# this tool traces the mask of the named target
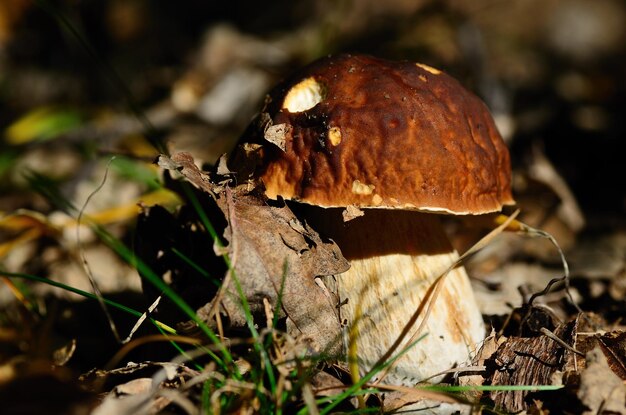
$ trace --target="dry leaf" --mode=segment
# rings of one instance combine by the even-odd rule
[[[200,171],[200,170],[195,164],[193,158],[189,153],[182,152],[174,155],[171,158],[163,155],[160,155],[157,161],[158,165],[164,169],[177,171],[185,177],[190,182],[203,191],[210,193],[218,186],[211,181],[208,175]]]
[[[585,219],[582,211],[574,195],[565,181],[557,171],[557,170],[544,153],[537,145],[533,149],[532,162],[529,167],[529,176],[534,179],[547,185],[560,198],[561,202],[557,213],[560,219],[571,229],[575,232],[581,231],[585,224]]]
[[[482,342],[482,345],[472,360],[472,366],[479,368],[484,367],[486,362],[490,359],[498,349],[507,339],[503,336],[498,337],[494,331]],[[480,370],[475,373],[467,375],[459,376],[459,385],[464,386],[479,386],[484,384],[486,375],[484,370]],[[473,391],[474,390],[463,393],[466,397],[477,401],[481,397],[481,392],[477,390]]]
[[[316,284],[315,277],[337,274],[345,271],[349,266],[334,243],[322,241],[318,235],[307,226],[300,223],[286,206],[278,207],[268,206],[260,197],[253,194],[238,194],[228,189],[216,201],[225,214],[228,224],[224,235],[229,243],[227,247],[237,277],[241,284],[244,296],[250,304],[253,313],[262,310],[262,299],[267,297],[272,304],[281,303],[281,315],[288,316],[288,331],[294,336],[307,339],[315,350],[339,351],[340,324],[335,307],[336,299],[329,296]],[[231,323],[238,325],[245,324],[239,297],[231,285],[229,295],[224,297],[222,304],[228,313]]]
[[[586,367],[587,361],[584,355],[596,348],[599,348],[603,354],[611,371],[621,379],[626,381],[626,333],[622,330],[616,330],[608,332],[599,331],[594,328],[603,328],[606,324],[599,316],[589,313],[583,315],[579,314],[576,319],[576,336],[574,346],[582,355],[570,355],[563,370],[576,373]]]
[[[131,395],[146,394],[150,392],[152,388],[152,378],[137,378],[125,383],[115,386],[113,390],[116,395],[120,396],[127,395]]]
[[[626,386],[620,378],[610,369],[604,354],[601,348],[597,347],[586,354],[586,369],[580,374],[580,385],[577,394],[578,397],[587,410],[581,413],[588,415],[601,413],[608,414],[626,414]]]
[[[287,316],[287,327],[290,334],[304,341],[314,350],[335,353],[340,350],[340,328],[339,319],[335,308],[336,300],[315,281],[316,277],[338,274],[348,269],[349,265],[334,242],[322,241],[317,233],[298,220],[287,206],[269,206],[265,198],[254,192],[248,193],[246,188],[224,189],[215,186],[206,174],[199,171],[190,155],[182,153],[171,157],[178,171],[190,182],[200,189],[213,195],[216,204],[225,217],[227,224],[224,236],[228,243],[226,249],[234,271],[225,281],[226,294],[217,297],[198,311],[199,316],[207,321],[212,320],[216,300],[220,301],[221,310],[227,314],[230,324],[234,326],[245,326],[246,321],[239,295],[232,280],[236,277],[241,285],[243,295],[249,304],[252,314],[263,313],[263,299],[268,299],[272,305],[280,304],[279,317]],[[170,167],[169,162],[162,162],[162,166]],[[162,155],[160,160],[169,160]]]
[[[328,373],[323,371],[318,372],[314,373],[310,380],[310,383],[316,396],[331,396],[336,395],[344,391],[348,386],[343,383],[339,378]]]
[[[264,138],[268,141],[280,148],[284,152],[286,148],[286,142],[292,131],[292,127],[288,124],[283,123],[281,124],[272,125],[267,127],[264,133]]]
[[[459,400],[450,395],[440,392],[424,389],[390,385],[378,385],[376,387],[392,391],[389,393],[385,393],[383,403],[384,411],[389,412],[397,410],[401,408],[401,413],[413,413],[413,411],[420,414],[469,414],[470,410],[470,406],[465,404],[459,403]]]
[[[224,176],[233,173],[229,169],[227,165],[227,159],[226,154],[223,154],[218,160],[217,167],[216,171],[218,175]]]

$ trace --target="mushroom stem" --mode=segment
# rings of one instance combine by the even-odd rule
[[[324,279],[326,285],[339,296],[341,321],[349,327],[344,340],[344,350],[348,350],[348,333],[356,333],[357,356],[362,374],[370,369],[393,344],[418,308],[432,284],[459,256],[451,245],[437,215],[410,211],[388,210],[366,210],[363,216],[343,224],[340,209],[323,209],[307,206],[303,208],[306,220],[321,234],[334,240],[352,265],[347,272]],[[464,268],[458,267],[449,273],[425,325],[424,331],[427,335],[398,360],[385,379],[385,383],[411,385],[468,360],[479,342],[484,339],[484,325]],[[420,325],[425,315],[420,315],[395,353],[402,350]],[[430,381],[441,381],[441,375]]]

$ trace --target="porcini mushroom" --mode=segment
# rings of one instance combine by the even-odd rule
[[[434,68],[409,62],[394,62],[361,55],[340,55],[319,60],[304,68],[271,92],[258,122],[251,125],[238,147],[229,157],[229,169],[239,173],[238,181],[249,179],[264,185],[266,196],[299,202],[299,210],[314,229],[335,241],[351,264],[350,270],[325,281],[338,295],[341,319],[354,329],[360,369],[366,372],[389,349],[419,305],[434,280],[458,258],[441,225],[437,214],[476,215],[497,211],[514,202],[510,190],[511,171],[508,151],[485,104],[451,77]],[[484,337],[484,325],[464,269],[458,266],[450,273],[426,323],[427,336],[400,358],[386,382],[411,384],[465,361]],[[344,223],[341,212],[347,208],[352,211],[349,217],[362,215]]]

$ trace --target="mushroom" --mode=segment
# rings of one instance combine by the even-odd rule
[[[270,199],[281,198],[297,202],[291,205],[317,231],[335,241],[352,265],[347,272],[326,279],[324,284],[338,295],[340,316],[352,337],[344,339],[345,351],[350,341],[355,341],[360,371],[366,372],[390,349],[438,277],[459,258],[443,229],[438,214],[477,215],[500,211],[504,205],[514,204],[510,189],[511,173],[509,153],[485,104],[444,72],[419,63],[389,61],[363,55],[339,55],[321,59],[304,68],[276,87],[269,95],[260,117],[250,126],[229,158],[229,168],[239,174],[238,179],[261,183]],[[425,325],[428,335],[402,355],[384,382],[412,384],[466,361],[485,336],[484,325],[465,270],[459,266],[448,275]],[[417,325],[413,326],[402,346],[406,346]]]

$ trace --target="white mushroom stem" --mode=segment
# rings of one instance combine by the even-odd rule
[[[361,374],[367,372],[390,348],[418,308],[434,281],[454,263],[458,256],[448,240],[437,215],[407,211],[387,210],[366,210],[365,215],[346,223],[341,222],[341,209],[325,209],[306,207],[306,214],[315,229],[335,241],[351,264],[351,269],[342,274],[326,278],[325,283],[333,291],[337,293],[341,302],[340,314],[347,327],[344,348],[348,351],[349,333],[356,333],[357,355]],[[423,332],[428,334],[398,360],[383,383],[410,385],[468,361],[479,343],[484,339],[484,325],[464,268],[458,266],[449,273],[429,315]],[[394,355],[404,348],[423,320],[424,315],[420,315]],[[440,381],[442,375],[429,381]]]

